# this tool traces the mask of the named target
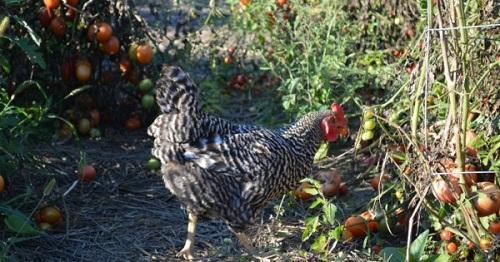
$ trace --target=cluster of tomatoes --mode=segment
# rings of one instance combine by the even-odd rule
[[[374,137],[375,130],[376,126],[376,121],[374,118],[374,112],[370,109],[364,111],[363,116],[362,130],[360,142],[356,143],[356,149],[360,149],[366,146],[371,142]]]
[[[330,171],[322,171],[317,173],[315,177],[320,183],[320,190],[322,194],[326,197],[340,196],[344,195],[348,192],[348,188],[346,184],[342,183],[342,179],[340,174],[335,169]],[[313,195],[307,192],[309,188],[313,187],[309,182],[303,182],[294,192],[295,197],[303,201],[309,200],[313,198]]]

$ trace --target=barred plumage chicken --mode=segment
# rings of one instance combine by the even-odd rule
[[[246,225],[251,224],[270,200],[287,192],[297,186],[300,180],[309,175],[312,169],[314,155],[323,140],[334,141],[347,129],[347,122],[341,107],[334,103],[331,110],[309,113],[292,125],[276,130],[272,130],[256,126],[235,124],[221,118],[201,112],[197,87],[187,74],[177,67],[164,66],[158,83],[156,97],[161,113],[148,129],[148,134],[154,137],[154,147],[151,153],[162,162],[161,174],[168,190],[175,195],[187,210],[189,219],[187,239],[184,247],[177,255],[187,259],[192,259],[192,251],[197,220],[198,216],[203,216],[223,219],[235,234],[246,249],[252,250],[251,242],[242,232]]]

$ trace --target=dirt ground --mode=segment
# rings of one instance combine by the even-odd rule
[[[129,133],[106,130],[104,136],[100,140],[82,139],[80,146],[70,141],[62,145],[48,144],[41,144],[35,152],[40,161],[36,168],[28,165],[24,173],[31,179],[31,186],[40,190],[52,177],[56,177],[57,185],[54,191],[48,196],[40,200],[41,204],[54,204],[61,207],[64,217],[62,223],[47,233],[13,245],[10,250],[10,256],[21,261],[174,261],[176,252],[182,247],[185,237],[187,218],[176,199],[164,187],[161,177],[147,170],[144,164],[150,156],[151,139],[147,137],[144,130]],[[251,227],[248,231],[258,249],[257,253],[250,255],[245,253],[223,223],[216,220],[201,220],[198,226],[196,241],[195,256],[204,261],[255,261],[259,260],[290,261],[316,261],[316,257],[311,254],[299,255],[299,251],[308,249],[300,240],[303,228],[303,220],[306,215],[307,203],[299,203],[288,195],[270,204],[263,213],[261,222]],[[351,191],[345,196],[333,201],[339,208],[339,217],[366,206],[367,201],[374,193],[365,185],[359,186],[362,173],[358,174],[347,170],[352,170],[352,162],[346,158],[328,161],[326,165],[333,165],[342,170],[343,180],[350,184]],[[88,183],[80,183],[63,198],[62,196],[76,179],[75,171],[80,157],[80,150],[86,154],[87,162],[95,165],[98,174],[96,180]],[[354,250],[362,243],[340,244],[335,248],[340,253],[339,260],[361,261],[359,251]],[[13,187],[22,187],[25,183],[13,183]],[[32,210],[25,210],[28,214]]]

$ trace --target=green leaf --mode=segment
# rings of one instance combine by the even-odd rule
[[[302,241],[306,241],[311,235],[317,231],[317,228],[319,224],[319,217],[317,216],[313,216],[315,217],[309,217],[305,219],[305,229],[302,235]]]
[[[24,19],[19,18],[19,17],[14,15],[13,17],[16,21],[18,23],[26,29],[31,37],[31,38],[36,45],[39,46],[40,46],[41,42],[41,39],[35,32],[28,24]]]
[[[312,251],[317,253],[324,252],[327,245],[327,237],[323,234],[322,234],[318,236],[311,246],[311,249]]]
[[[334,225],[335,221],[336,207],[333,203],[327,202],[323,207],[323,216],[325,220],[325,222],[329,224],[330,225]]]
[[[43,193],[44,196],[48,196],[53,190],[54,186],[56,185],[56,181],[55,178],[52,178],[49,182],[45,187]]]
[[[422,233],[411,243],[410,248],[410,262],[415,261],[419,261],[423,254],[428,240],[429,230],[427,230]]]
[[[0,66],[6,74],[9,74],[11,71],[11,66],[7,58],[1,54],[0,55]]]
[[[333,238],[338,241],[342,238],[343,230],[344,232],[344,228],[342,225],[338,226],[333,230],[328,231],[329,237]]]
[[[9,39],[22,49],[25,54],[31,62],[36,64],[42,68],[42,69],[46,69],[46,64],[43,58],[42,59],[42,54],[38,51],[36,47],[32,45],[32,44],[28,39],[24,38],[12,38],[14,39]]]
[[[4,222],[6,224],[7,228],[13,232],[23,234],[36,234],[40,232],[34,228],[31,224],[31,220],[26,216],[19,212],[15,212],[17,213],[12,213],[5,217]]]
[[[321,198],[316,198],[313,202],[309,207],[309,209],[313,209],[320,204],[321,204],[325,201]]]
[[[323,142],[320,147],[316,153],[314,157],[314,162],[316,162],[326,157],[327,156],[329,144],[325,142]]]
[[[318,195],[319,193],[317,189],[315,188],[308,188],[304,187],[303,190],[305,192],[311,195]]]
[[[387,248],[382,249],[380,253],[380,255],[383,259],[383,261],[392,262],[404,262],[405,260],[405,249],[403,248],[389,247],[385,247]]]
[[[448,262],[450,260],[450,256],[447,254],[441,254],[433,256],[427,261],[432,262]]]

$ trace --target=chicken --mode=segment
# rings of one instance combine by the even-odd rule
[[[201,111],[197,87],[186,73],[179,68],[165,66],[157,83],[157,92],[156,97],[161,113],[148,129],[148,134],[154,137],[154,147],[151,153],[161,161],[162,166],[160,171],[167,189],[178,198],[187,211],[189,220],[187,237],[184,247],[177,255],[187,259],[191,259],[198,216],[223,219],[245,248],[252,251],[251,241],[243,232],[245,226],[252,223],[269,201],[295,188],[300,180],[308,176],[312,169],[314,155],[322,141],[334,141],[347,130],[347,121],[341,107],[334,103],[331,110],[309,113],[292,125],[276,130],[255,126],[237,124]]]

